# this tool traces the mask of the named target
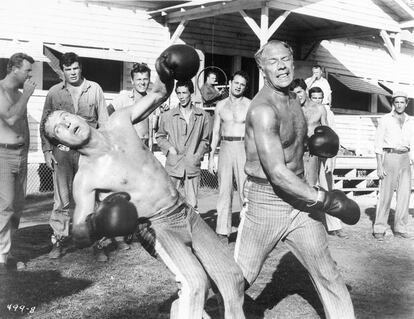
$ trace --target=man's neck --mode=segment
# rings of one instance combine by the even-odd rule
[[[18,91],[19,85],[17,81],[9,74],[0,82],[2,82],[2,86],[7,90]]]
[[[281,97],[286,96],[284,97],[289,97],[289,87],[283,88],[277,87],[273,85],[268,81],[265,80],[265,86],[266,86],[270,89],[276,94]]]
[[[243,95],[239,96],[235,96],[231,94],[230,93],[229,98],[232,104],[234,103],[237,104],[243,99]]]
[[[72,84],[73,83],[66,82],[67,87],[70,88],[79,88],[83,85],[84,81],[84,78],[81,78],[81,80],[77,82]]]
[[[191,101],[186,105],[184,106],[180,104],[179,106],[180,110],[184,113],[188,113],[192,111],[193,110],[193,106]]]

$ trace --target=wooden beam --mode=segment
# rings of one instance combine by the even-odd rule
[[[306,36],[299,36],[300,40],[301,38],[303,42],[312,42],[316,41],[342,38],[351,37],[360,37],[373,35],[377,35],[378,31],[374,29],[363,29],[357,26],[351,26],[345,25],[347,26],[342,26],[334,28],[328,29],[325,28],[309,32],[306,33]]]
[[[245,21],[250,27],[257,37],[260,39],[261,35],[261,30],[260,28],[254,20],[246,14],[244,10],[240,10],[239,12],[242,16]]]
[[[414,13],[413,9],[410,8],[404,1],[400,0],[391,0],[395,3],[403,10],[409,15],[412,17],[410,18],[414,18]]]
[[[381,30],[380,33],[381,38],[383,39],[384,43],[392,58],[396,61],[398,58],[397,52],[396,51],[388,34],[385,30]]]
[[[247,10],[260,8],[267,2],[264,0],[258,0],[254,1],[250,0],[237,0],[227,3],[226,2],[201,8],[189,9],[184,12],[172,12],[167,14],[166,19],[166,23],[176,23],[184,19],[189,20],[193,20],[220,15],[237,12],[241,10]]]
[[[299,14],[311,16],[318,18],[322,18],[334,21],[341,22],[353,25],[359,25],[365,27],[377,29],[382,29],[393,32],[400,32],[400,28],[398,22],[394,20],[384,13],[379,17],[368,15],[364,6],[360,8],[354,4],[372,4],[374,10],[377,6],[372,2],[364,1],[352,2],[354,1],[312,0],[269,0],[267,3],[267,7],[279,10],[287,10]]]
[[[292,11],[286,11],[276,19],[272,24],[268,30],[266,35],[267,39],[266,41],[270,39],[271,37],[283,23],[291,12]]]
[[[269,27],[269,9],[265,4],[261,9],[261,27],[260,25],[261,33],[259,38],[260,40],[260,46],[263,46],[267,41],[268,40],[267,35]]]
[[[186,20],[182,20],[175,31],[174,32],[170,39],[169,44],[170,45],[174,44],[176,41],[181,35],[184,30],[186,25],[187,25],[188,21]]]
[[[400,28],[404,29],[407,28],[414,28],[414,20],[410,20],[408,21],[400,22]]]
[[[401,52],[401,33],[395,33],[394,36],[394,46],[397,56],[399,56]]]

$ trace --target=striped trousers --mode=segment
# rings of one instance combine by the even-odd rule
[[[138,229],[137,236],[144,248],[155,257],[159,257],[173,273],[179,286],[179,297],[172,305],[170,319],[202,319],[204,306],[208,293],[208,289],[212,287],[210,280],[219,291],[224,308],[224,314],[226,319],[241,319],[245,318],[242,306],[244,299],[244,280],[242,272],[234,260],[230,250],[220,242],[216,234],[189,205],[180,201],[166,212],[160,213],[147,220],[141,220]]]
[[[245,185],[245,194],[247,198],[247,208],[241,217],[235,249],[235,259],[241,268],[247,281],[251,284],[255,281],[268,255],[282,239],[286,243],[290,250],[308,271],[324,307],[326,317],[333,319],[354,319],[354,312],[349,293],[341,276],[330,254],[325,230],[322,223],[309,217],[308,213],[299,211],[280,199],[275,193],[270,184],[258,184],[248,179]]]

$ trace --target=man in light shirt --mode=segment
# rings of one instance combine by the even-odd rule
[[[388,219],[391,201],[395,189],[397,201],[393,229],[395,237],[404,238],[411,238],[411,236],[407,231],[409,202],[411,189],[410,148],[410,140],[412,129],[413,119],[405,113],[408,102],[408,95],[404,92],[394,92],[392,99],[393,110],[380,119],[376,134],[375,146],[375,150],[377,162],[377,173],[380,180],[379,197],[376,212],[375,222],[373,228],[373,236],[380,241],[384,240],[385,234],[389,227],[387,223]]]
[[[322,104],[327,105],[331,105],[331,94],[332,92],[330,86],[328,82],[323,76],[322,67],[318,65],[316,65],[312,67],[312,71],[313,75],[305,80],[305,82],[308,88],[308,90],[314,87],[319,87],[322,89],[323,93],[323,99]]]

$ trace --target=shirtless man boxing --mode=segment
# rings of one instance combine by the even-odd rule
[[[235,247],[235,258],[249,284],[254,283],[268,255],[282,239],[292,252],[308,271],[321,299],[327,319],[354,319],[354,312],[349,293],[329,251],[325,229],[317,217],[322,211],[336,216],[353,225],[359,220],[360,210],[356,203],[339,190],[328,192],[321,188],[315,189],[305,182],[303,175],[303,161],[304,143],[307,136],[307,126],[299,101],[289,88],[294,76],[293,53],[289,45],[280,41],[269,41],[254,55],[265,80],[264,86],[253,99],[247,114],[245,142],[246,150],[246,167],[247,181],[245,185],[245,192],[247,199],[247,208],[242,215]],[[319,131],[318,139],[311,138],[309,147],[315,151],[325,148],[325,143],[331,144],[332,136]]]
[[[243,202],[243,186],[246,176],[244,172],[244,166],[246,161],[246,157],[244,147],[245,121],[248,108],[251,100],[243,96],[248,82],[248,75],[243,71],[237,71],[229,82],[230,89],[229,96],[225,99],[218,102],[215,111],[212,139],[210,156],[209,157],[209,171],[213,174],[218,171],[218,175],[219,193],[217,205],[217,220],[216,233],[220,235],[224,240],[228,241],[228,237],[231,233],[232,223],[233,176],[235,177],[241,206]],[[214,155],[217,147],[221,139],[219,158],[218,156],[218,170],[214,159]]]
[[[81,155],[79,170],[74,179],[74,197],[76,205],[73,220],[73,237],[78,246],[88,246],[101,237],[122,236],[134,231],[138,222],[137,235],[144,247],[151,253],[159,256],[174,274],[180,287],[179,298],[172,305],[171,318],[201,319],[211,279],[217,287],[223,299],[226,318],[244,318],[242,306],[243,302],[243,275],[226,247],[221,244],[216,235],[194,210],[179,194],[162,165],[139,139],[132,124],[145,118],[169,97],[173,87],[173,78],[180,80],[190,79],[198,71],[199,59],[194,49],[184,45],[175,45],[170,47],[157,59],[156,68],[161,81],[156,81],[152,91],[131,106],[114,112],[107,122],[102,128],[96,129],[89,127],[83,119],[67,112],[57,111],[50,114],[43,124],[45,132],[49,138],[77,150]],[[104,199],[95,211],[95,195],[102,197],[109,194],[109,200]]]

